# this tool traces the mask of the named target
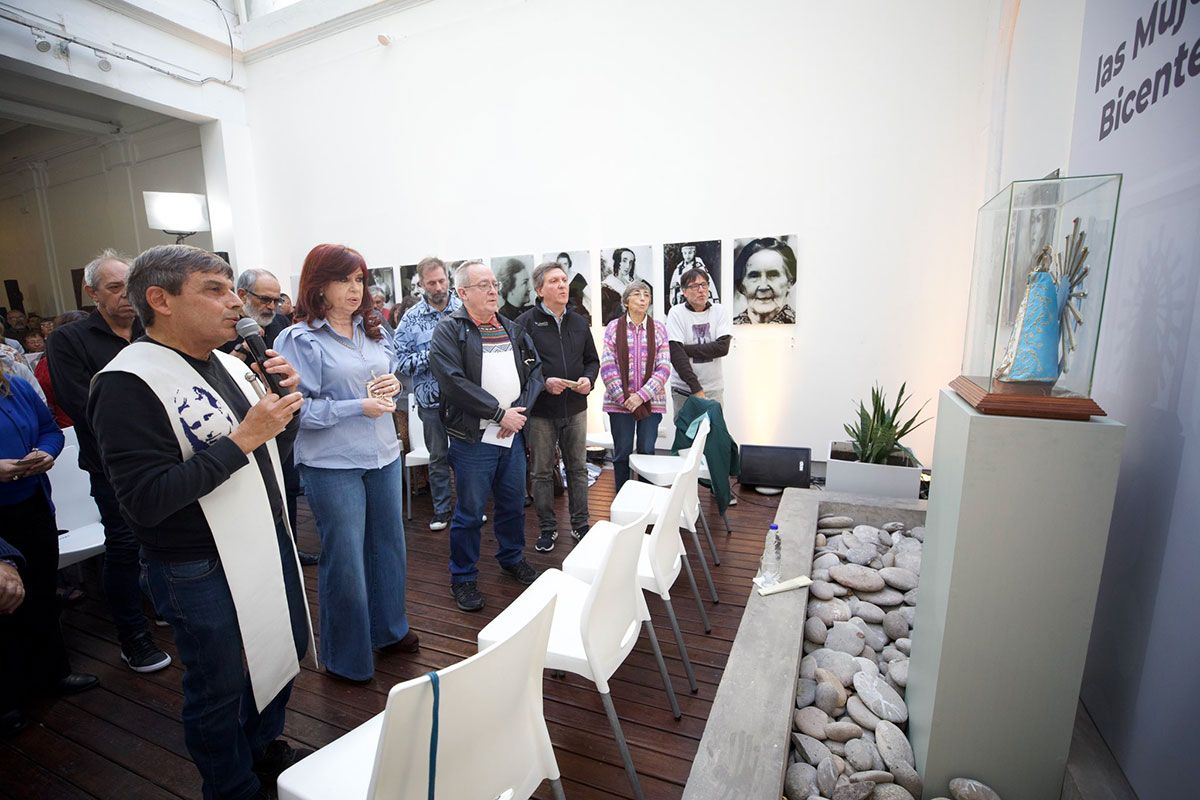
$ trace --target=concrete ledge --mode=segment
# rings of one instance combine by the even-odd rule
[[[761,598],[748,584],[746,605],[683,796],[684,800],[780,800],[786,769],[808,594],[807,588]],[[895,500],[813,490],[786,489],[775,519],[780,528],[782,543],[782,574],[785,579],[810,573],[818,516],[841,513],[853,517],[857,524],[880,525],[896,519],[910,525],[924,524],[926,502]]]

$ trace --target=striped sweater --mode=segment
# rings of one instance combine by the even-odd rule
[[[648,355],[644,324],[636,327],[626,317],[630,374],[628,385],[651,404],[651,410],[655,413],[666,413],[665,387],[671,373],[670,350],[667,331],[663,323],[655,321],[655,352],[652,356],[654,367],[650,380],[642,385]],[[623,404],[624,397],[620,373],[617,363],[616,331],[620,317],[610,322],[605,330],[601,360],[600,376],[605,386],[603,411],[607,413],[629,413]],[[653,320],[647,316],[646,321]]]

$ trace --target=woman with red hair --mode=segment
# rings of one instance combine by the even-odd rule
[[[406,552],[402,513],[402,472],[399,447],[391,417],[399,387],[393,345],[381,332],[378,318],[372,314],[366,262],[358,252],[342,245],[322,244],[311,249],[302,267],[296,311],[297,323],[278,334],[274,348],[300,372],[299,390],[305,397],[294,453],[323,545],[319,565],[320,649],[330,675],[362,684],[370,680],[374,669],[373,649],[415,652],[420,644],[416,633],[410,629],[405,608]]]

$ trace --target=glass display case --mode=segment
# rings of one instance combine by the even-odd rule
[[[950,386],[982,413],[1084,420],[1104,413],[1090,396],[1121,181],[1120,174],[1081,177],[1014,181],[979,210],[962,373]]]

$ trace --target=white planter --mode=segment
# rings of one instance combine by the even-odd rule
[[[852,451],[849,444],[844,442],[831,442],[829,456],[826,461],[826,490],[874,497],[915,499],[919,498],[921,466],[899,466],[872,464],[833,458],[834,451]]]

